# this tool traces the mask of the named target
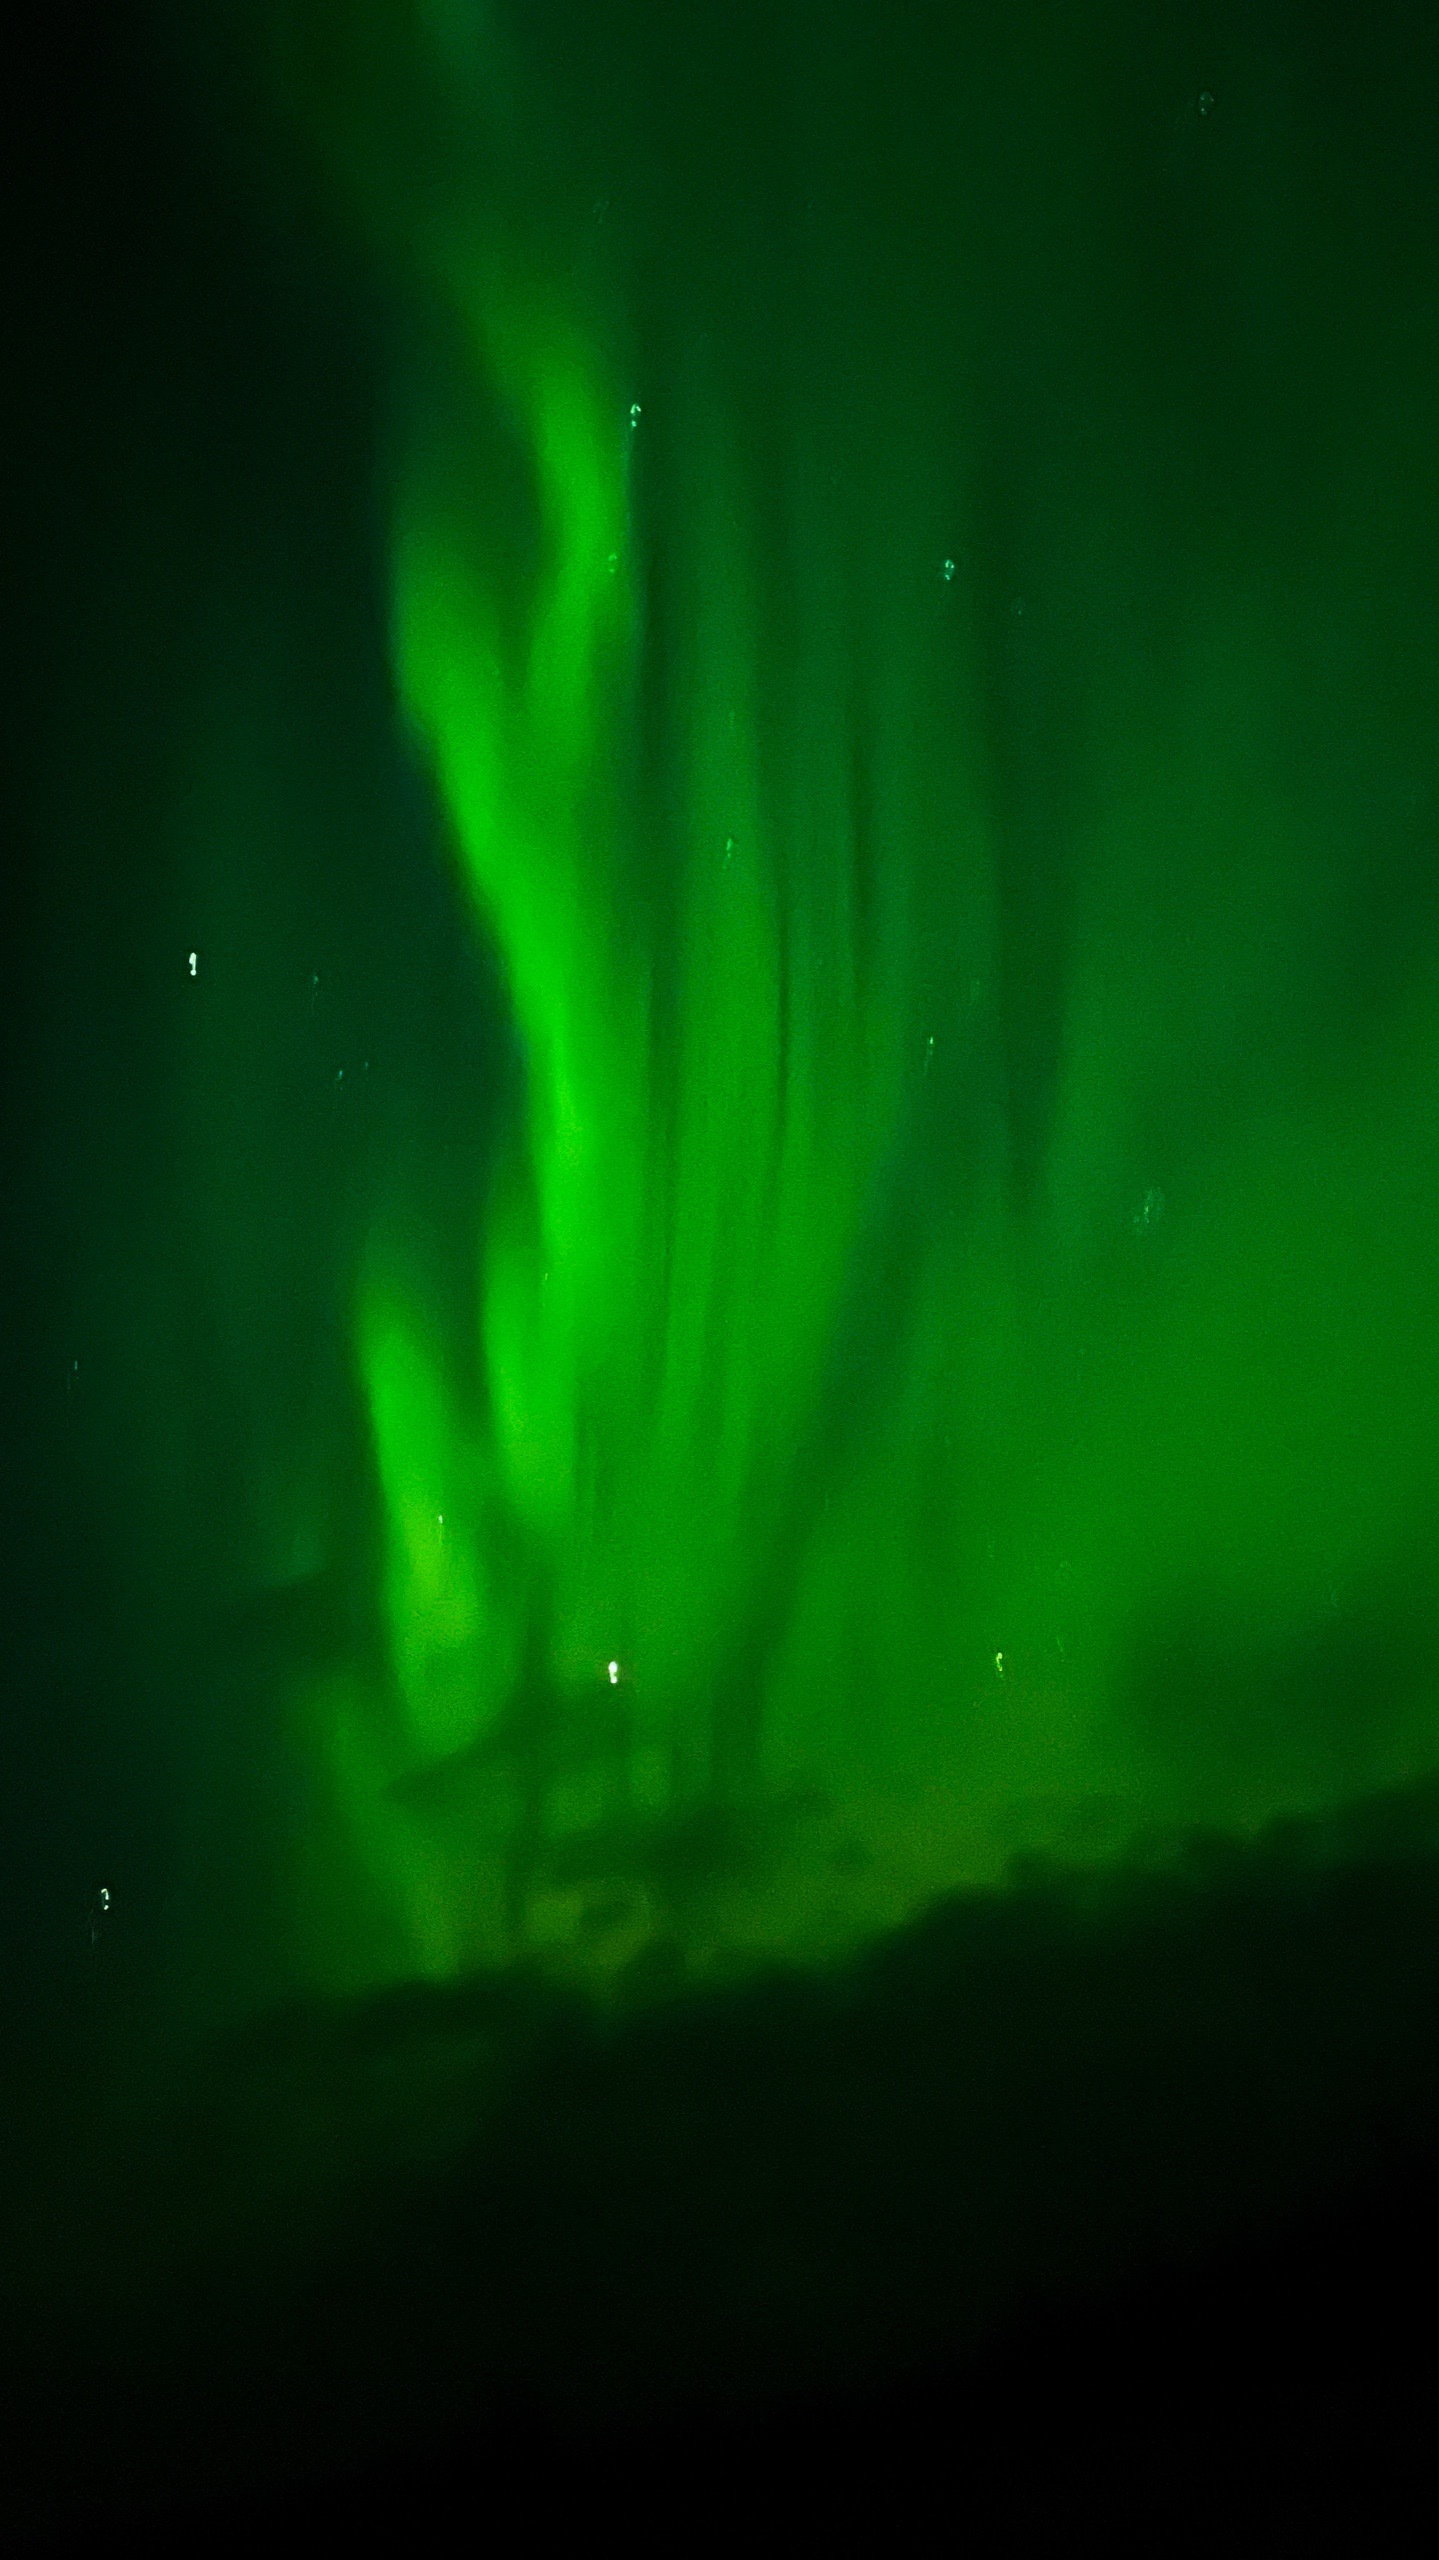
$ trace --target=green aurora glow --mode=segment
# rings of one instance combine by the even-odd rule
[[[351,1660],[296,1680],[292,1707],[335,1812],[297,1856],[297,1966],[325,1981],[457,1972],[525,1947],[600,1976],[671,1934],[697,1963],[756,1951],[825,1956],[1028,1849],[1107,1858],[1143,1835],[1321,1809],[1434,1766],[1439,1720],[1432,1680],[1365,1632],[1433,1596],[1439,994],[1427,953],[1367,1016],[1342,1000],[1346,915],[1370,848],[1337,799],[1320,728],[1367,646],[1336,634],[1325,601],[1359,582],[1352,492],[1374,491],[1363,541],[1397,563],[1405,527],[1382,495],[1392,421],[1341,433],[1302,512],[1253,496],[1241,534],[1176,551],[1139,419],[1047,466],[1029,569],[1004,576],[972,316],[931,334],[945,296],[896,249],[874,270],[850,191],[858,76],[815,72],[769,260],[746,267],[742,194],[696,187],[684,252],[591,207],[497,32],[472,11],[414,5],[273,13],[268,74],[396,319],[390,545],[395,692],[520,1040],[524,1086],[499,1150],[472,1169],[482,1268],[468,1340],[445,1324],[398,1186],[358,1255],[352,1329],[385,1525],[382,1670]],[[725,220],[749,288],[677,290],[683,254]],[[1075,187],[1058,64],[1035,92],[1058,137],[1056,237]],[[1234,271],[1258,294],[1274,242],[1242,234]],[[1046,716],[1066,737],[1070,778],[1046,783]],[[1037,669],[996,711],[1007,652]]]

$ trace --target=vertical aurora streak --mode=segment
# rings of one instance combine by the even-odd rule
[[[1067,674],[1077,788],[1047,811],[1068,962],[1057,1001],[1036,997],[1045,920],[1021,897],[992,695],[1027,598],[1005,594],[993,638],[991,535],[959,373],[859,269],[860,232],[817,103],[779,273],[715,316],[625,317],[624,244],[601,293],[552,205],[502,181],[554,148],[481,15],[415,7],[274,16],[274,80],[399,304],[391,553],[395,691],[483,941],[494,953],[523,1058],[523,1099],[494,1163],[473,1168],[484,1248],[471,1345],[444,1338],[398,1222],[377,1218],[358,1277],[353,1335],[385,1520],[388,1683],[330,1676],[301,1702],[367,1879],[397,1918],[382,1964],[446,1973],[533,1944],[603,1966],[672,1926],[705,1950],[827,1951],[1031,1847],[1103,1854],[1149,1826],[1250,1825],[1428,1767],[1439,1735],[1430,1694],[1382,1690],[1339,1727],[1284,1701],[1282,1665],[1324,1645],[1340,1591],[1361,1619],[1407,1526],[1433,1506],[1432,1397],[1403,1355],[1428,1329],[1434,1001],[1426,984],[1342,1055],[1284,1024],[1321,987],[1308,870],[1328,820],[1293,737],[1295,636],[1329,563],[1299,570],[1280,529],[1256,565],[1211,558],[1164,605],[1163,647],[1145,646],[1144,493],[1117,572],[1114,486],[1088,461],[1050,501],[1051,587],[1100,643]],[[802,1798],[811,1804],[686,1898],[657,1882],[655,1841],[726,1805],[749,1822]],[[1155,1624],[1189,1627],[1171,1712],[1144,1667]],[[1227,1614],[1246,1630],[1233,1661],[1213,1660],[1212,1626]],[[1014,1066],[1049,1042],[1051,1084]],[[318,1907],[309,1962],[330,1966]]]

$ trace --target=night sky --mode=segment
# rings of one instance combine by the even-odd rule
[[[984,2356],[1021,2308],[1051,2345],[1104,2284],[1208,2284],[1145,2315],[1206,2337],[1338,2262],[1409,2249],[1433,2120],[1439,1669],[1439,194],[1425,12],[1281,6],[930,8],[278,0],[157,5],[47,16],[6,88],[9,660],[0,1006],[4,1157],[0,2011],[15,2087],[7,2373],[43,2331],[37,2441],[86,2454],[92,2508],[280,2477],[344,2464],[384,2402],[397,2444],[581,2405],[601,2436],[679,2392],[699,2428],[724,2398],[910,2387],[909,2425],[943,2432],[945,2358]],[[105,2325],[75,2438],[51,2382]],[[143,2337],[122,2392],[113,2336]]]

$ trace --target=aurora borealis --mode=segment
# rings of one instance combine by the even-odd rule
[[[0,2147],[0,2386],[66,2397],[85,2360],[109,2464],[165,2475],[173,2407],[239,2462],[257,2408],[297,2462],[311,2430],[462,2426],[512,2390],[608,2413],[672,2390],[749,2396],[984,2344],[1015,2309],[1291,2217],[1439,2122],[1432,2043],[1439,1738],[1439,482],[1439,216],[1417,6],[1354,29],[1316,6],[882,9],[872,0],[577,10],[569,0],[119,0],[73,49],[57,19],[15,92],[10,757],[0,1053],[8,1082],[2,1918],[15,2121]]]
[[[166,1961],[242,2003],[282,1985],[454,1977],[527,1948],[604,1981],[658,1943],[694,1962],[833,1953],[1032,1852],[1091,1860],[1198,1827],[1246,1831],[1418,1776],[1433,1763],[1433,990],[1423,402],[1433,375],[1421,234],[1380,191],[1363,216],[1369,290],[1340,289],[1355,201],[1332,130],[1331,58],[1256,27],[1211,35],[1226,81],[1118,13],[1102,37],[819,30],[802,7],[746,32],[518,25],[487,11],[281,6],[157,23],[226,287],[188,284],[168,213],[144,258],[179,281],[113,331],[105,468],[94,466],[89,585],[36,576],[37,666],[87,667],[98,749],[37,786],[75,1033],[146,1061],[108,1153],[149,1217],[97,1200],[56,1351],[114,1648],[149,1696],[139,1756],[189,1911]],[[150,887],[139,973],[108,973],[80,849]],[[84,1153],[60,1102],[51,1162]],[[60,674],[37,715],[59,755]]]
[[[448,1975],[534,1939],[606,1969],[672,1918],[643,1879],[644,1840],[707,1808],[808,1808],[758,1874],[714,1879],[696,1951],[827,1952],[1034,1848],[1093,1857],[1150,1835],[1320,1811],[1427,1769],[1436,1735],[1423,1672],[1365,1644],[1431,1505],[1433,986],[1422,935],[1363,992],[1346,983],[1347,937],[1377,855],[1362,784],[1341,795],[1322,705],[1385,674],[1353,624],[1326,638],[1316,598],[1352,577],[1353,524],[1401,420],[1332,418],[1301,510],[1271,451],[1299,394],[1230,316],[1245,293],[1304,345],[1295,197],[1238,208],[1272,139],[1208,90],[1179,98],[1152,166],[1115,170],[1028,63],[989,67],[997,92],[1055,147],[1020,247],[991,237],[984,145],[946,178],[927,127],[879,227],[850,183],[885,131],[855,56],[828,55],[802,11],[756,41],[755,83],[790,119],[754,198],[700,148],[689,169],[631,96],[594,201],[554,155],[557,101],[519,34],[478,11],[274,12],[265,75],[346,232],[393,298],[385,548],[396,716],[514,1029],[520,1084],[471,1193],[479,1249],[471,1339],[436,1322],[385,1205],[362,1240],[352,1332],[383,1516],[387,1681],[331,1676],[299,1703],[399,1965]],[[1148,279],[1103,273],[1102,243],[1145,178],[1161,216],[1189,195],[1211,265],[1178,280],[1199,352],[1175,344]],[[1431,752],[1409,733],[1403,834],[1429,805]],[[1033,296],[1029,333],[995,315],[1013,277]],[[1403,536],[1365,518],[1371,559]]]

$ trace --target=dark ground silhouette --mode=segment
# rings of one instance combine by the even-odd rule
[[[946,2484],[955,2539],[969,2517],[1130,2519],[1170,2549],[1216,2501],[1237,2500],[1228,2536],[1358,2496],[1371,2519],[1427,2436],[1435,2375],[1428,2306],[1439,2261],[1439,1788],[1383,1798],[1338,1823],[1277,1828],[1249,1848],[1198,1840],[1153,1869],[1086,1879],[1033,1869],[1006,1894],[964,1895],[823,1978],[776,1974],[701,1991],[647,1972],[608,2016],[524,1974],[284,2012],[138,2082],[78,2042],[50,2074],[52,2138],[13,2164],[6,2348],[11,2445],[6,2502],[16,2532],[86,2535],[138,2514],[154,2534],[359,2516],[430,2526],[472,2492],[476,2526],[503,2508],[640,2516],[670,2478],[694,2519],[762,2495],[795,2518],[868,2496],[892,2512]]]

